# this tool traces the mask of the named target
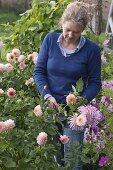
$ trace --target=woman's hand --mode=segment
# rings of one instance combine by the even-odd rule
[[[53,109],[57,110],[58,108],[58,103],[57,103],[55,98],[51,96],[47,98],[48,106]]]

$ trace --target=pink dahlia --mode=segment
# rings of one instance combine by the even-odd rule
[[[34,62],[35,65],[36,62],[38,57],[38,53],[36,52],[34,52],[28,55],[28,60],[30,60]]]
[[[0,96],[3,96],[4,94],[4,92],[1,88],[0,90]]]
[[[25,85],[30,86],[28,85],[33,86],[35,84],[34,79],[31,77],[30,79],[26,80]]]
[[[9,63],[5,64],[5,71],[8,72],[9,72],[13,70],[13,66]]]
[[[23,70],[25,69],[27,65],[26,66],[25,61],[21,61],[23,62],[20,62],[19,67],[22,71]]]
[[[15,57],[11,54],[13,53],[7,53],[6,58],[6,59],[9,63],[13,63],[15,61]]]
[[[2,132],[6,131],[6,129],[5,125],[3,121],[1,121],[0,124],[0,132]]]
[[[74,94],[70,94],[66,97],[66,101],[68,105],[73,104],[75,104],[77,102],[77,98]]]
[[[61,135],[59,140],[60,140],[62,144],[64,144],[68,143],[69,139],[70,138],[66,135]]]
[[[42,111],[41,106],[39,105],[37,105],[34,109],[34,111],[33,111],[37,117],[43,116],[41,115],[43,114]]]
[[[25,56],[24,55],[20,55],[18,58],[18,62],[20,63],[24,61],[25,60]]]
[[[7,119],[4,123],[6,130],[13,129],[15,126],[14,120],[10,119],[8,121]]]
[[[17,58],[19,57],[21,53],[20,50],[15,48],[15,49],[12,50],[12,55]]]
[[[37,142],[39,145],[43,145],[47,143],[47,137],[48,137],[47,133],[43,132],[39,133],[39,135],[37,137]]]
[[[33,53],[31,54],[29,54],[27,58],[29,58],[27,59],[33,61],[34,55],[33,57]]]
[[[77,126],[85,126],[87,121],[86,116],[84,114],[80,114],[82,115],[77,116],[76,121]]]
[[[4,72],[5,70],[5,65],[0,63],[0,72]]]
[[[77,114],[75,113],[74,112],[73,116],[70,117],[68,122],[70,126],[70,128],[74,129],[75,127],[76,129],[77,123],[76,125]]]
[[[16,95],[16,90],[12,88],[9,88],[7,91],[7,96],[10,97],[15,97]]]

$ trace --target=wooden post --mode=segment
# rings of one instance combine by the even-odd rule
[[[106,31],[107,34],[113,34],[113,0],[112,0],[110,8],[107,22]]]
[[[97,0],[96,2],[96,6],[92,20],[92,31],[97,35],[99,35],[101,33],[102,29],[102,0]]]
[[[112,0],[109,12],[107,23],[106,30],[106,34],[108,34],[111,38],[110,39],[109,48],[113,50],[113,0]]]

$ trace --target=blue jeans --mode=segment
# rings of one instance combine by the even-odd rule
[[[69,128],[69,126],[67,123],[64,128],[64,135],[67,135],[69,137],[69,141],[68,143],[64,145],[64,158],[68,157],[67,158],[67,161],[70,157],[72,158],[73,156],[66,155],[70,153],[68,152],[71,152],[72,149],[74,149],[73,152],[74,150],[79,153],[80,151],[81,153],[83,141],[84,135],[84,129],[83,131],[77,130],[71,130],[73,129]],[[82,168],[79,162],[78,161],[77,163],[75,159],[76,164],[75,162],[75,164],[73,168],[71,169],[74,170],[82,170]],[[79,144],[79,148],[77,147],[78,149],[76,150],[77,143]],[[76,144],[76,145],[74,148],[73,146]]]

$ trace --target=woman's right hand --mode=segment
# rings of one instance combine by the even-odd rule
[[[47,98],[48,106],[53,109],[57,110],[59,105],[58,104],[56,101],[57,100],[53,97],[51,96]]]

